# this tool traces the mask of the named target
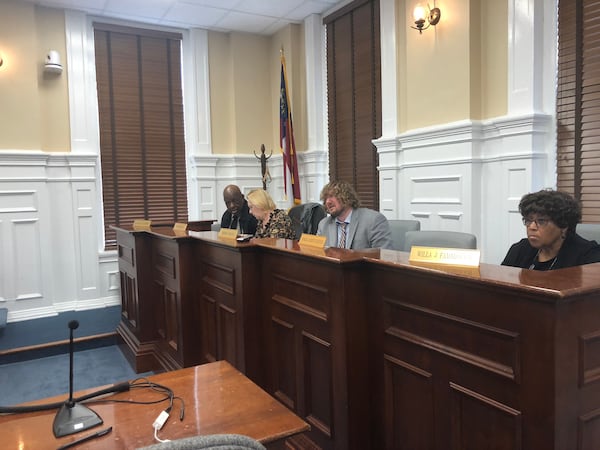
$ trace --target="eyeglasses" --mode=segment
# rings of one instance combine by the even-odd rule
[[[533,223],[535,222],[536,226],[539,227],[545,227],[549,222],[550,224],[551,220],[546,218],[540,218],[534,219],[526,218],[522,218],[522,221],[525,226],[528,227]]]

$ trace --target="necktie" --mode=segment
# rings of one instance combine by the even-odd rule
[[[345,248],[346,246],[346,228],[347,224],[345,222],[341,222],[340,224],[339,222],[340,230],[340,237],[338,245],[339,248]]]

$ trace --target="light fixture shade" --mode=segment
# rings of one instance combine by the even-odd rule
[[[435,2],[434,4],[434,8],[430,8],[427,3],[427,8],[419,4],[416,5],[413,11],[413,15],[415,26],[410,27],[418,30],[420,34],[426,29],[433,25],[435,26],[439,21],[441,16],[440,8],[435,7]]]
[[[417,5],[414,9],[413,13],[413,17],[415,21],[415,22],[419,21],[423,21],[427,18],[427,13],[426,8],[420,5]]]

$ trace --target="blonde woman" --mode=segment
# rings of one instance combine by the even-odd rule
[[[277,209],[275,204],[268,192],[261,189],[257,189],[252,191],[247,195],[247,199],[250,212],[257,220],[258,222],[254,238],[262,238],[271,237],[276,238],[295,239],[295,231],[291,220],[287,213],[283,210]]]

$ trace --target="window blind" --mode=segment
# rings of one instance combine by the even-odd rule
[[[372,140],[381,137],[381,87],[380,64],[379,2],[371,0],[355,0],[324,19],[327,29],[328,119],[329,133],[329,175],[331,180],[343,180],[352,183],[360,198],[362,206],[379,210],[379,191],[378,158],[376,147],[372,144]]]
[[[558,16],[558,67],[557,90],[557,183],[558,189],[569,192],[581,201],[582,207],[583,222],[600,222],[600,0],[560,0]]]
[[[116,248],[116,236],[111,226],[129,226],[136,219],[148,219],[155,223],[173,223],[188,220],[181,72],[181,36],[175,33],[166,33],[94,23],[96,69],[99,115],[105,239],[105,249]]]

